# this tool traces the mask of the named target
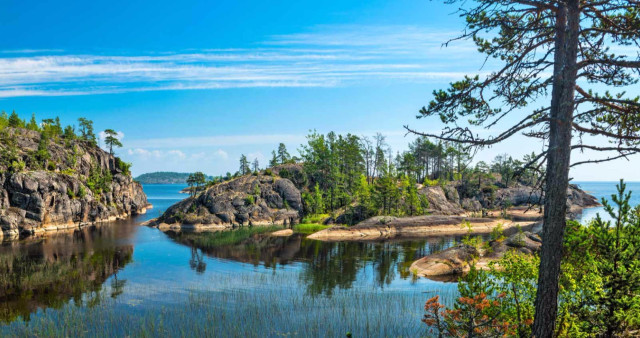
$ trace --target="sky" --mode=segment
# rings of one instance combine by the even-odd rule
[[[416,119],[417,111],[429,102],[433,91],[467,75],[486,74],[488,70],[483,58],[469,41],[455,41],[444,47],[444,43],[457,36],[464,27],[464,20],[454,13],[456,8],[438,1],[351,1],[164,1],[115,0],[105,1],[0,1],[0,110],[17,112],[27,119],[34,112],[39,119],[59,116],[64,124],[75,124],[78,117],[92,119],[97,130],[111,128],[119,131],[124,147],[116,151],[119,156],[132,163],[134,175],[155,171],[204,172],[213,176],[236,171],[241,153],[266,165],[273,149],[282,141],[294,155],[310,130],[371,136],[377,132],[384,134],[393,152],[402,151],[414,137],[406,134],[403,125],[437,134],[444,125],[436,118]],[[576,180],[640,180],[640,159],[632,158],[611,163],[576,167],[570,174]],[[478,153],[476,159],[489,161],[498,154],[508,153],[516,157],[541,149],[542,145],[519,136],[512,140]],[[478,130],[479,134],[487,136],[498,132],[506,125],[498,125],[492,130]],[[594,154],[575,154],[574,161],[591,158]]]

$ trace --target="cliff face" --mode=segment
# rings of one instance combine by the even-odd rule
[[[233,225],[269,225],[273,224],[288,225],[299,221],[303,210],[301,193],[290,180],[277,176],[259,174],[258,176],[250,175],[237,178],[230,181],[214,185],[192,197],[186,199],[170,207],[155,223],[159,226],[172,224],[176,225],[229,227]]]
[[[120,163],[118,159],[87,141],[64,139],[60,137],[46,141],[46,151],[48,159],[42,161],[42,156],[37,156],[40,140],[40,133],[23,129],[6,128],[2,131],[0,148],[0,221],[1,235],[7,238],[23,237],[46,231],[77,227],[89,223],[113,220],[145,212],[149,205],[141,185],[132,179],[126,167]]]

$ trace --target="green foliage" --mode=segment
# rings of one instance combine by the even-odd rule
[[[76,197],[74,192],[71,188],[67,188],[67,194],[70,199],[75,199],[75,197]]]
[[[87,177],[86,184],[88,188],[92,191],[94,195],[99,196],[104,192],[108,192],[110,189],[110,185],[113,179],[110,171],[107,170],[103,172],[97,165],[92,165],[89,176]]]
[[[118,134],[115,130],[111,129],[106,129],[105,131],[104,129],[105,139],[104,138],[105,145],[109,148],[109,152],[112,156],[114,154],[113,149],[113,147],[122,147],[123,145],[119,139]]]
[[[309,234],[317,232],[331,227],[331,226],[320,224],[316,224],[303,222],[303,223],[295,225],[293,229],[294,231],[298,233]]]
[[[9,117],[8,120],[8,125],[9,127],[18,128],[24,128],[25,126],[25,121],[21,119],[15,111],[13,111]]]
[[[121,173],[126,176],[130,176],[131,174],[130,167],[131,169],[131,163],[129,163],[122,161],[119,157],[115,157],[115,162],[116,166]]]
[[[46,133],[42,132],[40,136],[40,139],[38,144],[38,148],[36,154],[36,158],[42,166],[43,168],[47,168],[47,163],[50,158],[50,154],[48,150],[48,147],[49,139]]]
[[[577,250],[568,253],[570,257],[566,260],[573,265],[573,269],[577,274],[566,278],[576,284],[576,292],[580,297],[580,301],[571,303],[565,317],[578,320],[582,325],[572,327],[596,336],[624,336],[635,330],[640,329],[640,208],[632,208],[629,204],[631,192],[626,193],[626,185],[622,180],[618,186],[618,193],[611,196],[615,207],[606,200],[602,200],[605,210],[614,221],[603,221],[600,215],[586,227],[568,226],[566,246]],[[586,306],[590,311],[581,310]]]
[[[9,169],[10,172],[15,173],[21,172],[25,170],[26,166],[25,162],[21,160],[15,160],[11,162]]]
[[[438,179],[432,180],[428,178],[425,178],[423,185],[430,187],[438,186],[440,185],[440,181]]]
[[[255,203],[255,199],[253,195],[249,195],[243,200],[245,201],[245,205],[254,205]]]
[[[504,231],[502,224],[503,223],[498,223],[492,230],[490,234],[490,240],[493,241],[500,241],[504,239],[505,238]]]
[[[242,154],[239,161],[240,164],[239,169],[239,174],[241,175],[245,175],[251,173],[250,165],[248,160],[246,156],[243,154]]]
[[[97,144],[96,136],[94,132],[93,123],[92,121],[82,117],[78,119],[79,125],[80,135],[81,139],[82,139],[89,142],[93,145]]]
[[[629,204],[630,194],[625,192],[625,184],[621,180],[617,194],[611,197],[616,208],[603,199],[603,206],[614,221],[603,221],[599,216],[586,227],[572,221],[567,223],[560,280],[559,313],[555,335],[559,337],[612,337],[636,335],[640,327],[640,208],[631,208]],[[433,332],[450,336],[469,336],[469,329],[474,326],[479,330],[471,336],[478,337],[499,335],[529,337],[534,316],[534,308],[540,260],[537,256],[508,252],[496,263],[492,264],[490,272],[479,272],[474,269],[459,283],[460,296],[452,309],[446,309],[435,296],[425,304],[426,313],[423,320]],[[484,327],[471,323],[479,315],[487,316]],[[492,233],[492,239],[499,236]]]
[[[87,193],[84,187],[84,186],[81,185],[78,189],[77,197],[81,199],[85,197]]]
[[[75,175],[76,172],[75,169],[71,168],[66,168],[62,170],[61,173],[65,175],[71,176]]]
[[[190,188],[190,192],[192,196],[195,196],[196,192],[199,190],[200,186],[205,184],[206,182],[206,176],[204,173],[200,172],[196,172],[194,173],[189,175],[187,179],[187,184],[188,184]]]
[[[308,215],[307,215],[303,218],[301,223],[304,224],[322,224],[324,220],[325,220],[331,216],[328,214],[310,214]]]
[[[26,126],[26,129],[38,132],[41,132],[41,130],[36,120],[35,115],[36,114],[32,114],[31,118],[29,122]]]
[[[474,236],[473,232],[473,228],[470,222],[468,221],[464,221],[461,225],[461,227],[467,231],[465,236],[462,239],[462,243],[465,245],[472,246],[478,248],[482,247],[482,238],[478,236]]]
[[[490,337],[507,336],[513,333],[503,312],[505,300],[505,293],[497,293],[494,279],[488,272],[477,270],[473,265],[469,272],[458,284],[458,289],[460,296],[456,301],[452,309],[445,310],[445,306],[439,303],[439,297],[435,296],[427,301],[425,305],[425,314],[422,320],[429,328],[433,335],[452,337]]]

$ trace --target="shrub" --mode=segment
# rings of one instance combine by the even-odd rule
[[[245,199],[245,204],[247,205],[251,205],[255,204],[255,199],[253,195],[248,195]]]
[[[329,218],[329,214],[312,214],[305,216],[302,220],[302,224],[322,224],[325,219]]]
[[[77,196],[80,198],[84,198],[86,195],[86,191],[84,187],[85,186],[80,186],[78,190]]]
[[[502,240],[505,238],[504,234],[504,230],[502,226],[502,223],[498,223],[492,230],[490,234],[490,237],[491,241],[497,241]]]
[[[67,168],[63,170],[62,169],[61,173],[66,175],[71,176],[75,174],[75,169],[71,168]]]
[[[423,183],[424,186],[430,186],[428,187],[438,186],[440,184],[439,180],[430,180],[429,178],[425,178],[424,182]]]
[[[126,176],[130,176],[131,174],[130,170],[131,166],[131,164],[123,161],[118,157],[115,158],[117,168]]]
[[[69,198],[74,199],[76,198],[75,194],[72,189],[68,188],[67,189],[67,194]]]

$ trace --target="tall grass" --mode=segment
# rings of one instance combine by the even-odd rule
[[[436,286],[441,297],[456,297],[455,284],[429,284],[402,290],[361,288],[339,289],[331,295],[310,296],[300,287],[294,270],[276,274],[262,273],[241,273],[233,275],[217,276],[197,285],[187,285],[184,289],[162,286],[130,285],[129,296],[113,299],[108,297],[94,307],[81,307],[69,305],[60,310],[39,311],[28,323],[20,320],[6,326],[0,326],[0,336],[91,336],[110,337],[133,336],[219,336],[252,337],[275,336],[343,336],[349,331],[355,336],[423,336],[426,331],[420,320],[425,299],[431,297],[423,292],[430,286]]]
[[[294,231],[299,233],[308,234],[314,233],[328,228],[332,226],[330,226],[319,224],[299,224],[294,226]]]

